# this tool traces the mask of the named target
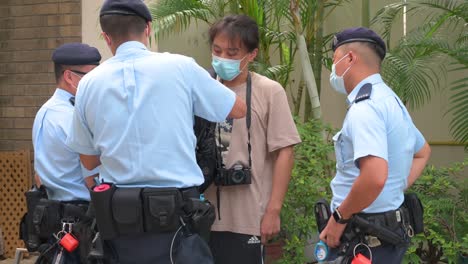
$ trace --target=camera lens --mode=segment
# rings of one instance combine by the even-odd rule
[[[236,170],[232,172],[232,174],[231,178],[232,182],[236,184],[240,184],[244,182],[245,180],[245,173],[241,170]]]

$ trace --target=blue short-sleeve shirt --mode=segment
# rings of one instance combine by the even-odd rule
[[[337,162],[336,166],[337,172],[331,183],[333,193],[332,206],[333,210],[340,205],[350,192],[352,185],[360,173],[359,168],[359,159],[370,155],[382,158],[388,162],[388,178],[382,191],[377,198],[364,212],[369,213],[383,212],[396,209],[402,204],[404,197],[403,193],[407,185],[407,180],[411,167],[414,154],[424,146],[425,139],[415,126],[406,108],[398,97],[383,81],[379,74],[374,74],[360,82],[347,98],[349,108],[341,130],[334,137],[336,158]],[[362,86],[367,83],[372,84],[372,91],[370,99],[365,100],[355,103],[354,101]]]
[[[223,121],[232,109],[236,98],[234,93],[214,79],[191,58],[175,54],[150,52],[141,42],[129,41],[119,46],[114,57],[97,67],[80,81],[76,98],[72,133],[67,142],[71,148],[82,154],[89,155],[99,155],[101,163],[100,176],[103,180],[130,187],[188,187],[200,185],[204,179],[201,171],[196,162],[195,153],[196,140],[193,129],[194,115],[216,122]]]
[[[98,170],[89,171],[82,167],[80,162],[79,155],[65,144],[67,138],[70,134],[70,130],[74,109],[69,99],[73,96],[66,91],[58,88],[53,95],[39,110],[36,115],[33,126],[34,165],[34,169],[41,179],[42,184],[46,186],[49,199],[62,201],[83,200],[90,200],[89,192],[85,184],[84,178],[98,173]]]

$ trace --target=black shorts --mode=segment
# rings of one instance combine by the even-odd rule
[[[215,263],[216,264],[264,264],[264,256],[263,245],[261,244],[260,237],[252,235],[241,234],[229,232],[211,232],[210,237],[210,246]]]

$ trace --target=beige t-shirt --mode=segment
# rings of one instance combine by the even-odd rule
[[[252,181],[251,185],[220,186],[220,221],[217,216],[212,228],[213,231],[227,231],[237,233],[255,235],[259,236],[261,220],[271,195],[274,163],[276,159],[276,150],[299,143],[301,141],[291,114],[285,91],[280,84],[261,75],[251,72],[252,86],[251,120],[252,172]],[[233,119],[232,130],[228,153],[223,161],[227,169],[239,163],[247,167],[248,163],[247,134],[246,119]],[[216,186],[211,185],[205,193],[206,197],[216,206]],[[239,96],[245,99],[246,93],[246,83],[236,87],[230,88]]]

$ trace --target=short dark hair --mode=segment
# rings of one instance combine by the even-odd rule
[[[64,66],[60,64],[54,63],[54,71],[55,75],[56,83],[59,83],[60,79],[62,78],[63,72],[65,69],[65,67]]]
[[[138,36],[142,34],[146,28],[147,22],[143,18],[139,16],[127,15],[104,15],[100,17],[100,23],[102,31],[109,35],[112,39],[118,43],[122,43],[129,40],[134,36]]]
[[[229,15],[216,22],[209,30],[209,37],[210,45],[212,45],[215,37],[221,32],[226,33],[231,41],[235,40],[236,38],[240,39],[242,44],[246,47],[249,52],[251,52],[259,46],[259,31],[257,23],[253,19],[246,15]]]

